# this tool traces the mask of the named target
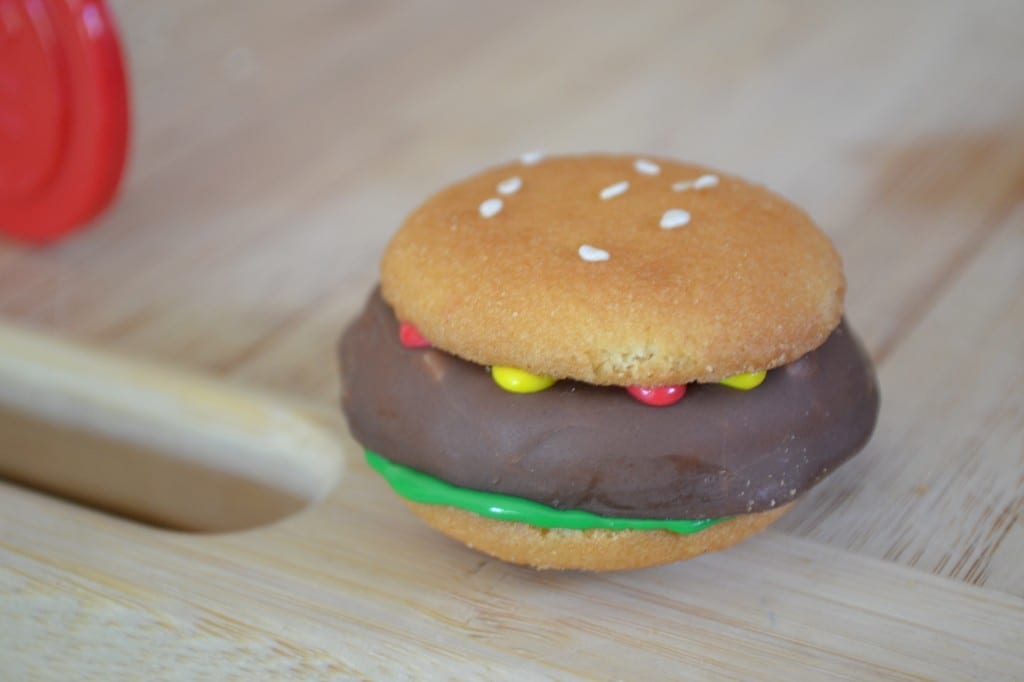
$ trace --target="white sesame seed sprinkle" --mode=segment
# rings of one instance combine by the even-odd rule
[[[692,181],[683,181],[677,182],[672,185],[672,189],[677,192],[692,189],[704,189],[714,187],[718,185],[720,181],[719,176],[712,174],[705,174]]]
[[[635,161],[634,166],[637,172],[647,175],[653,176],[660,174],[660,167],[655,163],[645,159],[639,159]]]
[[[503,201],[499,198],[489,198],[480,204],[479,211],[480,215],[485,218],[491,218],[500,212],[503,207]]]
[[[683,209],[670,209],[663,214],[660,223],[660,227],[664,229],[672,229],[683,226],[689,223],[691,219],[691,214],[687,211]]]
[[[588,262],[599,262],[609,260],[610,254],[605,250],[589,245],[584,244],[579,247],[578,252],[581,259]]]
[[[600,198],[603,200],[607,200],[620,195],[627,191],[629,187],[629,181],[622,181],[601,189]]]
[[[703,189],[717,186],[719,183],[719,176],[712,174],[705,174],[695,180],[693,184],[694,189]]]
[[[497,190],[501,195],[510,195],[516,193],[522,186],[522,182],[521,178],[517,176],[513,176],[498,183]]]
[[[544,157],[544,153],[540,151],[530,151],[522,154],[520,157],[520,162],[524,165],[530,166],[539,163]]]

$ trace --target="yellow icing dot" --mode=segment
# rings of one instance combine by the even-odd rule
[[[542,391],[552,386],[556,380],[552,377],[545,375],[536,375],[517,368],[500,366],[494,366],[491,371],[492,377],[497,384],[506,391],[517,393],[532,393]]]
[[[766,371],[761,371],[750,373],[742,373],[728,377],[718,382],[735,389],[746,390],[750,390],[760,385],[764,380],[766,376]]]

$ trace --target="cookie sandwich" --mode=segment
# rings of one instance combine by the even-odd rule
[[[668,159],[614,155],[548,157],[533,154],[458,182],[427,200],[409,216],[385,250],[379,286],[343,336],[340,347],[344,413],[370,464],[426,523],[475,549],[510,562],[541,568],[615,570],[657,565],[723,549],[768,526],[801,495],[863,447],[875,426],[880,398],[872,364],[843,317],[844,274],[832,243],[802,210],[781,197],[743,179]]]

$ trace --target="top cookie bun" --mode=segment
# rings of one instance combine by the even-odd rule
[[[763,187],[698,166],[656,157],[592,155],[533,159],[492,168],[442,190],[413,212],[390,242],[381,265],[382,294],[401,320],[413,323],[434,346],[478,364],[512,366],[532,372],[596,384],[654,386],[716,381],[738,373],[769,369],[793,361],[823,343],[840,321],[845,284],[841,262],[830,241],[801,209]]]

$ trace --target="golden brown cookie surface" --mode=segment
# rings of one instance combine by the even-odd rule
[[[437,193],[410,216],[389,245],[382,263],[382,293],[401,319],[413,323],[436,346],[478,364],[514,366],[533,372],[598,384],[659,385],[718,380],[737,373],[765,369],[790,362],[821,344],[840,321],[845,285],[841,263],[829,240],[798,207],[761,187],[702,167],[651,157],[639,165],[635,156],[548,157],[531,166],[518,162],[486,171]]]
[[[428,525],[472,548],[508,562],[544,569],[607,571],[636,569],[685,560],[707,553],[725,549],[762,530],[788,510],[791,503],[770,511],[737,516],[694,534],[680,534],[665,530],[623,530],[613,531],[601,529],[580,530],[540,528],[523,523],[493,520],[456,507],[422,504],[404,501]]]

